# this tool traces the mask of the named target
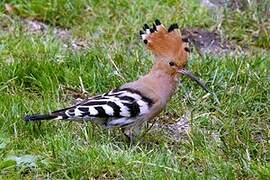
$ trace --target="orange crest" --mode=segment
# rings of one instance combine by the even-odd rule
[[[167,31],[163,24],[161,24],[159,20],[156,20],[154,24],[153,23],[153,28],[149,28],[149,27],[146,23],[143,27],[144,31],[140,31],[140,35],[149,50],[153,53],[156,58],[156,60],[169,60],[174,61],[177,65],[179,67],[183,67],[186,65],[189,51],[188,44],[187,45],[188,40],[186,38],[182,38],[181,35],[180,31],[177,24],[172,24]]]

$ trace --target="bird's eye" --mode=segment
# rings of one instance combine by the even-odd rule
[[[172,62],[169,62],[170,67],[171,66],[175,66],[175,63],[171,61]]]

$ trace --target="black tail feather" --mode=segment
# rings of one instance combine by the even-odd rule
[[[25,121],[36,121],[47,120],[51,120],[58,117],[57,115],[52,115],[46,114],[48,115],[26,115],[24,118]]]

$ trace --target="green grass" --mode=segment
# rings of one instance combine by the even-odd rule
[[[148,71],[152,63],[152,57],[145,49],[138,37],[138,31],[145,22],[150,23],[158,17],[166,24],[177,22],[183,27],[198,27],[212,29],[216,24],[210,12],[200,7],[196,1],[146,1],[108,1],[104,2],[87,0],[71,1],[34,1],[6,0],[0,4],[0,93],[0,179],[41,178],[61,179],[114,178],[131,178],[162,179],[166,178],[211,179],[233,179],[237,178],[258,179],[267,179],[270,175],[269,129],[270,115],[270,76],[269,72],[270,62],[269,51],[258,51],[255,46],[263,47],[269,50],[269,31],[264,31],[265,35],[254,40],[252,36],[252,32],[261,30],[261,22],[253,19],[265,19],[263,26],[269,29],[269,23],[263,13],[253,13],[259,9],[251,7],[245,12],[248,16],[240,16],[238,12],[229,12],[222,26],[229,38],[238,40],[241,44],[248,43],[251,53],[246,56],[217,58],[209,57],[202,59],[195,53],[190,57],[189,69],[204,79],[214,95],[203,99],[205,92],[189,80],[184,78],[183,87],[176,93],[162,117],[168,114],[172,116],[171,123],[187,112],[191,112],[191,130],[186,140],[177,142],[162,133],[157,134],[149,133],[143,138],[144,142],[130,147],[118,129],[108,131],[92,124],[61,122],[24,123],[23,118],[25,114],[49,112],[70,104],[74,98],[63,87],[80,88],[80,76],[87,91],[95,95],[119,86],[123,83],[134,80]],[[83,39],[90,42],[89,49],[74,52],[69,48],[65,48],[64,43],[70,44],[72,40],[65,42],[57,37],[53,32],[53,26],[66,28],[71,32],[74,39]],[[28,32],[23,24],[21,18],[37,19],[49,23],[49,31],[45,34]],[[26,164],[21,165],[12,160],[11,156],[24,157],[30,155],[37,158],[35,168]],[[3,9],[6,2],[16,7],[16,14],[7,15]],[[118,71],[112,63],[116,64]]]

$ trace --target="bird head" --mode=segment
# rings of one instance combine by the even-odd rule
[[[143,41],[146,45],[149,50],[154,54],[155,58],[155,65],[160,69],[168,73],[172,76],[184,75],[188,77],[197,83],[205,90],[208,92],[208,90],[203,82],[189,71],[187,69],[188,57],[190,50],[188,44],[188,39],[181,36],[181,33],[177,24],[171,24],[167,30],[164,25],[158,20],[156,20],[151,29],[147,24],[145,24],[142,31],[140,31],[140,35]]]

